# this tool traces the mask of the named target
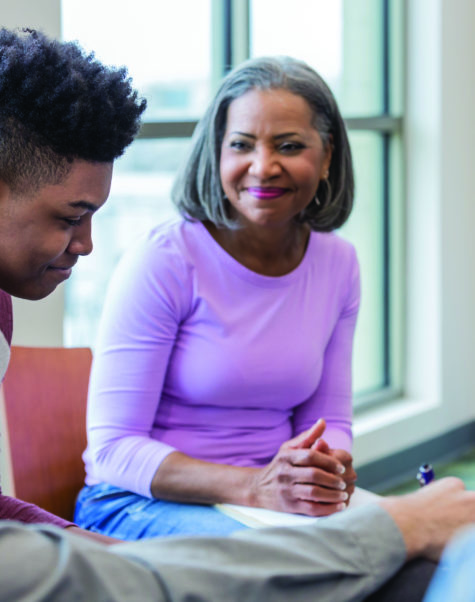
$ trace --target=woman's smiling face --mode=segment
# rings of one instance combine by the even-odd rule
[[[283,89],[258,90],[253,89],[233,101],[228,108],[226,127],[221,148],[220,174],[223,190],[243,226],[250,225],[265,227],[286,226],[314,199],[320,180],[327,177],[331,159],[331,146],[325,147],[319,133],[312,124],[313,115],[310,107],[303,98]]]

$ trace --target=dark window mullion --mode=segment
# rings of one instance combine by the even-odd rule
[[[391,362],[391,336],[390,321],[391,303],[390,276],[391,265],[390,248],[391,231],[389,222],[390,216],[390,132],[385,132],[382,137],[382,162],[383,226],[383,337],[383,381],[385,388],[392,385]],[[383,116],[390,116],[390,37],[389,16],[389,0],[382,0],[383,4],[382,13],[383,22],[382,27],[382,54],[383,58],[382,73],[383,88],[382,92]]]
[[[382,136],[382,168],[383,172],[382,176],[383,216],[383,230],[382,234],[383,242],[383,382],[385,387],[391,386],[392,382],[391,365],[391,343],[390,339],[391,335],[390,328],[391,295],[390,284],[390,241],[391,231],[389,222],[390,214],[390,188],[389,184],[390,172],[390,134],[384,133]]]
[[[233,35],[232,12],[232,0],[223,0],[223,21],[224,41],[223,45],[224,57],[223,65],[224,65],[224,75],[232,69],[233,65]]]

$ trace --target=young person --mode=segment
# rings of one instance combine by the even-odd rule
[[[62,282],[68,278],[78,258],[92,252],[91,221],[94,214],[105,202],[109,193],[114,160],[123,153],[138,131],[145,101],[138,99],[124,68],[110,69],[82,51],[76,44],[53,41],[35,30],[14,31],[0,29],[0,383],[7,368],[12,332],[12,307],[10,295],[32,300],[46,297]],[[0,489],[0,519],[13,519],[28,523],[48,523],[85,533],[77,527],[30,504],[2,495]]]

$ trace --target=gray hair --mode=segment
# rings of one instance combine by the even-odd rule
[[[332,156],[328,180],[321,180],[317,192],[320,203],[311,202],[295,219],[300,223],[306,223],[314,231],[330,231],[341,226],[349,216],[353,205],[354,181],[351,153],[345,126],[333,94],[322,78],[305,63],[289,57],[264,57],[246,61],[229,73],[222,82],[213,100],[194,131],[188,156],[175,182],[172,192],[173,201],[182,215],[187,219],[210,221],[217,227],[234,228],[240,227],[231,215],[231,207],[223,192],[220,177],[220,163],[221,147],[226,127],[227,111],[231,102],[253,89],[265,90],[282,89],[302,97],[309,105],[313,114],[313,125],[319,133],[325,148],[332,147]]]

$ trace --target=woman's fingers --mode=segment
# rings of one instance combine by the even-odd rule
[[[299,514],[302,514],[313,517],[320,517],[327,516],[343,510],[347,507],[344,502],[332,503],[316,503],[302,500],[296,503],[292,512]]]
[[[352,472],[351,455],[346,452],[334,455],[323,440],[312,447],[303,447],[283,446],[268,466],[257,472],[253,487],[255,505],[282,511],[307,514],[313,516],[325,516],[345,508],[354,487],[348,484],[345,473],[345,467],[340,460],[344,461]],[[324,421],[315,425],[299,438],[299,444],[312,441],[324,431]]]
[[[333,504],[346,503],[349,498],[348,492],[334,489],[330,489],[315,485],[299,483],[294,485],[292,489],[293,494],[297,500],[315,503],[324,503]]]
[[[328,454],[331,451],[329,446],[326,441],[320,438],[311,446],[311,448],[322,453]]]
[[[313,449],[294,449],[290,450],[287,450],[287,457],[285,458],[292,466],[311,466],[336,475],[343,475],[346,470],[345,466],[336,458]]]
[[[289,469],[288,478],[288,482],[293,485],[300,484],[307,484],[313,486],[320,486],[329,489],[340,491],[346,490],[347,486],[346,482],[341,476],[331,473],[320,468],[300,466],[294,466]]]
[[[350,453],[345,450],[339,449],[333,449],[329,451],[329,454],[344,466],[345,468],[344,478],[347,483],[355,483],[357,479],[357,474],[353,467],[353,459]]]
[[[355,484],[357,479],[357,475],[352,463],[353,459],[350,453],[345,450],[339,449],[330,449],[329,454],[340,462],[345,466],[345,472],[342,476],[347,486],[346,490],[349,495],[349,499],[346,503],[348,504],[351,497],[354,492],[355,488]]]
[[[283,444],[283,447],[298,448],[308,448],[312,447],[315,443],[323,434],[325,430],[326,426],[325,420],[321,418],[311,427],[302,433]]]

